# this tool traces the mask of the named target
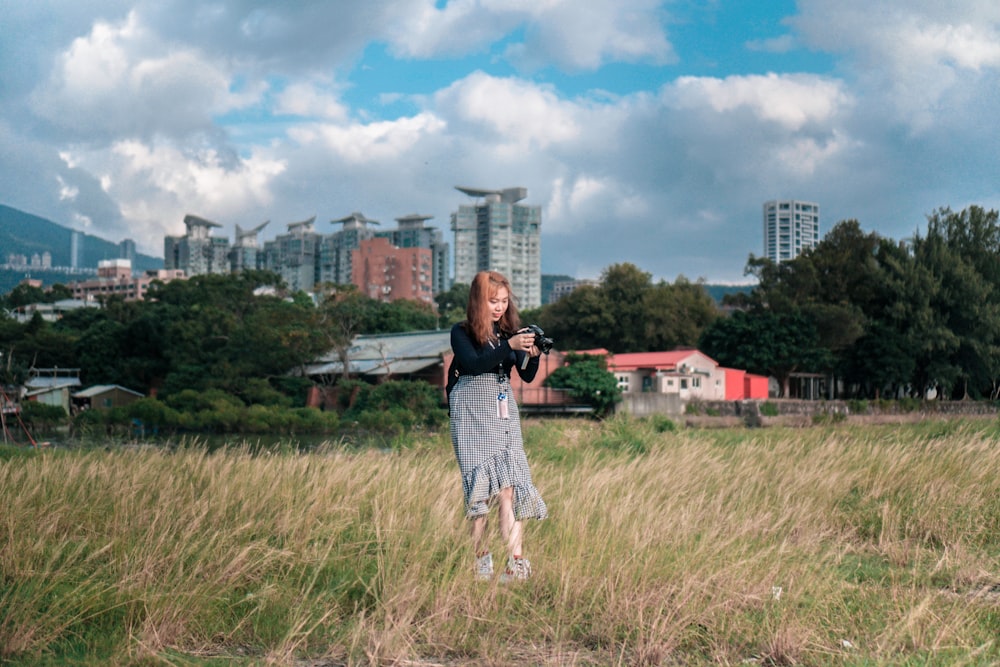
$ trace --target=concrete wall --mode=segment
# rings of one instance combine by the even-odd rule
[[[637,417],[642,417],[654,414],[664,414],[670,417],[680,417],[684,411],[684,403],[678,394],[663,394],[646,392],[644,393],[629,393],[623,395],[623,401],[616,406],[615,413],[625,413]]]

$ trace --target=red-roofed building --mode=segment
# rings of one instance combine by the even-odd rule
[[[714,360],[696,349],[655,352],[626,353],[612,355],[604,348],[576,351],[576,354],[602,355],[607,357],[608,368],[616,377],[623,394],[634,393],[657,393],[669,395],[674,394],[684,401],[695,399],[710,401],[723,400],[768,399],[768,378],[748,373],[743,370],[722,367]],[[538,383],[545,378],[540,368]]]

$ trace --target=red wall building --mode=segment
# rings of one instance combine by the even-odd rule
[[[386,302],[402,299],[416,300],[433,305],[432,252],[430,248],[397,248],[386,238],[378,237],[361,241],[358,249],[352,251],[352,283],[358,287],[362,293],[371,298]]]

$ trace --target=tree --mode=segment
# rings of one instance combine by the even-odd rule
[[[613,353],[651,351],[695,344],[703,328],[718,316],[714,302],[700,283],[692,283],[682,276],[673,284],[662,281],[654,285],[650,275],[631,264],[615,264],[604,271],[600,286],[582,286],[557,301],[542,308],[537,316],[540,325],[556,342],[560,349],[585,349],[604,348]]]
[[[917,381],[927,385],[938,385],[954,398],[990,396],[1000,376],[1000,283],[1000,229],[996,212],[987,213],[976,206],[957,214],[943,208],[929,217],[926,236],[917,235],[913,242],[913,260],[929,275],[934,288],[930,293],[930,309],[934,316],[925,338],[925,349],[918,362]]]
[[[456,323],[466,320],[466,310],[469,297],[470,287],[467,283],[453,283],[450,289],[437,295],[435,299],[439,315],[439,327],[443,329],[449,328]]]
[[[621,402],[621,392],[616,377],[608,370],[606,357],[601,355],[567,354],[565,360],[566,365],[555,370],[546,378],[543,384],[548,387],[567,390],[571,398],[593,407],[595,416],[602,417],[611,413],[616,403]]]
[[[812,322],[800,312],[780,314],[765,310],[756,312],[736,311],[729,317],[718,319],[706,328],[699,341],[699,349],[724,366],[743,369],[756,374],[774,375],[782,387],[782,395],[788,396],[790,374],[799,371],[814,372],[828,368],[830,364],[829,352],[818,344],[818,335]]]

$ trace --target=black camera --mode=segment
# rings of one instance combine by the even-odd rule
[[[554,343],[553,339],[546,337],[542,328],[534,324],[527,325],[524,329],[534,334],[535,335],[534,344],[542,353],[547,354],[550,352],[553,347]]]

